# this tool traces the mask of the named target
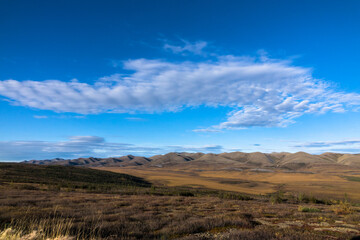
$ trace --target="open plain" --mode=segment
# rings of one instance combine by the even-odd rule
[[[360,171],[348,170],[343,170],[333,169],[333,171],[319,172],[294,172],[275,170],[270,172],[255,170],[235,170],[221,169],[217,170],[211,169],[197,169],[193,170],[189,169],[163,168],[127,167],[118,168],[113,167],[98,168],[99,169],[121,173],[126,173],[141,177],[154,183],[167,186],[177,186],[200,187],[212,189],[232,191],[250,194],[268,194],[280,190],[287,192],[297,193],[302,192],[307,194],[326,197],[331,197],[341,199],[345,195],[354,200],[360,200]]]

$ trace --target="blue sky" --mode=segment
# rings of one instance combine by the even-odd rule
[[[269,152],[278,151],[322,153],[327,151],[353,153],[360,153],[360,69],[359,65],[360,47],[360,1],[352,1],[178,1],[39,1],[1,0],[0,5],[0,161],[15,161],[33,159],[119,156],[129,154],[149,156],[172,151],[209,152],[240,151],[251,152],[256,151]]]

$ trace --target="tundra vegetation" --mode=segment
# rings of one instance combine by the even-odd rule
[[[141,178],[129,175],[87,168],[63,166],[48,166],[24,164],[8,164],[2,163],[0,169],[0,239],[61,239],[65,240],[76,239],[218,239],[350,239],[360,239],[360,203],[354,200],[349,200],[345,195],[342,199],[316,196],[301,192],[290,192],[280,189],[268,194],[250,194],[197,187],[176,186],[172,187],[151,183]]]

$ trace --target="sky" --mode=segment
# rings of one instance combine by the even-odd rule
[[[294,152],[303,151],[316,154],[327,152],[360,153],[360,1],[354,0],[335,1],[331,0],[293,1],[244,0],[240,1],[215,0],[135,0],[129,1],[89,0],[84,1],[0,0],[0,161],[18,161],[36,159],[121,156],[126,155],[150,156],[170,152],[210,152],[214,153],[238,151],[249,152]]]

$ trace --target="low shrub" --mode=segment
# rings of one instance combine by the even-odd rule
[[[353,213],[355,211],[354,209],[349,202],[345,200],[346,201],[340,201],[339,204],[331,206],[333,207],[331,208],[334,213],[338,215],[344,215]]]
[[[249,196],[241,194],[236,193],[224,192],[226,193],[221,193],[219,194],[219,198],[223,199],[240,200],[252,200],[253,198]]]
[[[333,200],[329,199],[321,199],[312,195],[313,194],[307,195],[304,193],[299,193],[295,195],[293,195],[293,197],[297,203],[305,203],[322,204],[331,205],[333,204]]]
[[[270,195],[270,199],[269,199],[272,204],[285,202],[288,200],[285,197],[283,192],[282,191],[278,191]]]
[[[304,206],[299,206],[298,209],[299,212],[321,212],[321,210],[317,208],[308,207]]]
[[[192,197],[194,196],[194,193],[190,192],[183,191],[185,192],[181,192],[180,191],[179,196]]]

